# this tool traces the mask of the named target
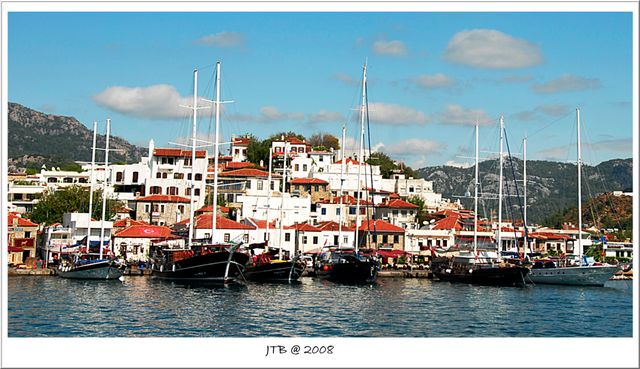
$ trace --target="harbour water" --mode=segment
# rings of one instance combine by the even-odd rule
[[[48,276],[10,277],[8,281],[8,337],[257,337],[270,336],[291,337],[295,336],[382,337],[632,337],[632,294],[629,290],[601,287],[538,286],[523,288],[507,288],[454,284],[423,279],[380,278],[376,284],[363,286],[343,285],[306,277],[296,284],[250,284],[246,286],[212,287],[182,285],[143,277],[125,277],[124,281],[93,281],[71,280]]]

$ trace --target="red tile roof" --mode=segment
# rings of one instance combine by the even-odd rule
[[[140,221],[133,219],[129,218],[126,218],[115,221],[113,224],[113,227],[126,227],[127,225],[127,221],[129,221],[130,225],[130,226],[135,225],[148,225],[148,223],[144,221]]]
[[[148,195],[150,196],[141,197],[137,198],[136,201],[141,202],[175,202],[188,203],[191,201],[190,200],[184,197],[173,195]]]
[[[194,212],[197,216],[198,213],[212,213],[213,209],[213,205],[208,205],[194,211]],[[218,209],[220,212],[227,213],[229,210],[229,208],[224,206],[218,205]]]
[[[345,164],[361,165],[359,164],[361,163],[351,158],[345,158]],[[342,160],[338,160],[340,161],[336,161],[335,164],[342,164]]]
[[[168,238],[173,237],[172,233],[170,228],[164,226],[146,225],[132,225],[115,234],[114,237],[131,238]]]
[[[339,223],[332,221],[327,221],[323,222],[319,222],[317,226],[321,231],[339,231],[340,229]],[[342,225],[342,231],[345,232],[350,232],[355,230],[355,229],[346,225]]]
[[[439,221],[435,222],[434,225],[433,229],[436,230],[449,230],[453,229],[458,230],[462,230],[463,228],[460,222],[460,217],[455,215],[452,215],[439,220]]]
[[[538,239],[545,240],[549,239],[556,240],[562,239],[563,240],[567,240],[572,239],[572,237],[568,235],[564,234],[559,234],[548,232],[533,232],[528,234],[528,238],[533,239]]]
[[[250,143],[251,139],[250,137],[234,137],[232,141],[234,146],[246,146]]]
[[[361,231],[367,231],[367,230],[379,232],[386,232],[403,233],[405,232],[404,228],[394,225],[386,221],[382,220],[367,220],[363,221],[358,229]]]
[[[267,221],[253,218],[245,218],[246,221],[249,222],[254,225],[259,229],[266,229]],[[269,228],[273,229],[276,228],[276,220],[274,220],[269,223]]]
[[[285,141],[291,144],[296,145],[301,145],[310,146],[310,144],[297,138],[298,137],[287,137],[283,140]],[[276,139],[271,142],[282,142],[284,141],[281,139]]]
[[[154,156],[158,156],[181,157],[192,157],[192,150],[186,150],[175,148],[154,148]],[[196,158],[202,158],[206,157],[206,150],[196,150]]]
[[[405,208],[416,209],[419,207],[416,205],[400,199],[395,199],[388,202],[382,203],[378,205],[379,207],[392,208]]]
[[[264,177],[264,178],[268,177],[268,172],[257,169],[248,168],[241,169],[235,170],[219,173],[219,176],[224,177]]]
[[[299,231],[310,232],[318,232],[322,231],[320,229],[309,224],[303,223],[299,223],[291,226],[286,227],[286,229],[294,229]]]
[[[248,162],[229,162],[227,163],[226,163],[225,167],[227,170],[231,170],[240,169],[248,167],[253,167],[256,165],[255,164]]]
[[[256,229],[256,227],[236,222],[230,219],[219,216],[217,216],[216,229]],[[212,229],[212,214],[202,214],[195,217],[194,219],[195,229]],[[189,225],[189,219],[185,219],[175,224],[185,225]]]
[[[328,184],[329,182],[316,178],[295,178],[289,182],[292,184]]]
[[[25,227],[38,227],[38,224],[31,222],[29,219],[18,216],[17,213],[9,213],[8,216],[8,225],[9,227],[13,226],[14,219],[17,219],[17,222],[18,226]]]

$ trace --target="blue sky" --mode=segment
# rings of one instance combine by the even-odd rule
[[[575,106],[581,108],[587,146],[586,162],[632,157],[632,13],[201,13],[9,13],[8,36],[9,100],[48,113],[73,116],[89,127],[95,119],[103,126],[106,118],[112,118],[112,133],[144,147],[153,138],[159,147],[190,134],[189,111],[178,105],[191,102],[193,67],[200,68],[198,96],[213,99],[213,63],[222,61],[222,99],[235,101],[225,105],[221,130],[226,141],[231,134],[252,133],[262,139],[281,130],[294,130],[307,136],[319,131],[340,136],[341,124],[346,124],[350,143],[357,134],[357,119],[352,116],[358,101],[362,65],[367,58],[372,147],[416,167],[470,162],[474,121],[481,120],[481,150],[497,151],[497,121],[503,113],[512,151],[520,151],[522,138],[529,134],[527,159],[572,160],[575,155]],[[211,129],[211,113],[203,111],[200,126],[203,134]]]

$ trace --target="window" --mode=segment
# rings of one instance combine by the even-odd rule
[[[162,192],[162,187],[158,186],[153,186],[151,187],[150,188],[150,194],[161,194]]]
[[[386,244],[387,242],[388,244],[388,235],[383,235],[382,238],[382,242]]]
[[[173,186],[167,188],[167,195],[177,195],[178,193],[178,188]]]
[[[157,204],[153,204],[153,212],[159,212],[159,205]]]
[[[139,173],[136,171],[132,173],[132,181],[133,183],[137,183],[138,181]]]
[[[123,181],[124,173],[121,171],[117,172],[116,173],[116,182],[121,182]]]
[[[191,173],[188,173],[187,176],[187,180],[191,180],[192,178],[192,177]]]
[[[246,187],[247,189],[251,189],[251,180],[247,180],[246,183]]]
[[[198,181],[202,180],[202,174],[200,173],[196,173],[195,176],[195,180]]]
[[[165,206],[166,205],[162,204],[160,206],[160,212],[163,213],[165,212]]]
[[[352,215],[356,215],[356,208],[354,207],[349,207],[349,214]]]
[[[340,215],[340,211],[341,209],[340,208],[336,208],[336,215]]]
[[[307,244],[307,236],[303,236],[302,238],[302,242],[303,244]]]
[[[327,212],[326,211],[327,209],[326,208],[322,208],[321,210],[321,214],[324,215],[326,215]]]
[[[192,158],[185,158],[184,161],[184,166],[191,166],[192,164]]]
[[[162,174],[159,172],[156,173],[156,178],[159,179],[162,177]]]
[[[198,188],[197,187],[194,191],[194,196],[200,196],[200,189]]]
[[[285,234],[285,242],[290,242],[291,238],[291,234],[288,232],[286,233]]]
[[[25,231],[24,236],[26,238],[31,238],[31,232],[29,231]]]
[[[229,233],[225,233],[224,236],[224,242],[229,242],[230,240],[230,235]]]
[[[174,173],[173,178],[176,179],[182,179],[184,178],[184,174],[182,173]]]
[[[262,189],[263,191],[263,182],[262,180],[258,180],[257,183],[257,190],[261,191]]]
[[[150,206],[149,204],[145,204],[144,209],[145,213],[149,213],[150,211]]]
[[[297,171],[299,171],[299,164],[295,164],[294,166],[294,170]]]
[[[190,196],[191,194],[191,188],[186,188],[185,191],[185,196]]]
[[[184,214],[184,205],[178,205],[178,211],[182,214]]]
[[[63,183],[73,183],[73,178],[67,177],[66,176],[63,180]]]
[[[318,238],[319,237],[315,236],[313,238],[313,244],[316,245],[318,244]]]
[[[322,162],[324,161],[324,157],[323,156],[319,156],[319,161]]]
[[[344,237],[343,238],[343,243],[348,243],[348,237],[346,236]]]
[[[307,171],[307,164],[303,164],[303,171]]]
[[[239,155],[240,151],[237,147],[235,150],[235,155]]]
[[[443,247],[447,247],[447,240],[445,239],[446,240],[442,240],[442,245]]]
[[[166,173],[162,173],[162,177],[163,179],[167,179],[168,177],[168,173],[164,172]]]
[[[248,234],[244,234],[243,237],[243,241],[244,243],[248,243],[249,241],[249,236]]]
[[[364,215],[366,210],[364,207],[361,207],[360,210],[360,215]]]
[[[270,189],[273,190],[274,190],[274,188],[275,182],[273,181],[271,181],[270,185]]]
[[[334,234],[334,239],[333,243],[336,245],[338,245],[339,240],[339,236],[335,235]]]
[[[319,191],[319,186],[318,185],[314,185],[314,191],[317,192]]]
[[[57,178],[55,177],[51,177],[49,178],[48,178],[47,182],[50,183],[57,183]]]
[[[412,193],[414,192],[414,187],[412,186],[409,187],[409,192]]]
[[[393,240],[394,238],[394,243],[399,243],[399,235],[394,235],[393,238],[394,236]]]

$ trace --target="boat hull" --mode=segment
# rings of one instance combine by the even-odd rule
[[[65,267],[61,267],[57,269],[57,275],[63,278],[70,279],[80,279],[103,280],[110,280],[119,279],[124,273],[125,266],[116,264],[110,260],[80,265],[76,265]]]
[[[530,272],[528,268],[516,266],[511,267],[498,267],[476,268],[452,268],[446,267],[434,269],[433,273],[439,280],[452,282],[483,285],[506,286],[525,286],[525,276]]]
[[[301,260],[294,260],[293,261],[273,262],[261,264],[254,266],[248,267],[245,272],[245,276],[248,280],[258,282],[290,282],[298,280],[305,270],[306,266]]]
[[[532,268],[526,280],[536,284],[551,284],[564,285],[587,286],[604,286],[606,282],[610,279],[619,268],[615,266],[578,266],[574,267],[548,268]]]
[[[153,260],[151,268],[151,276],[158,279],[192,282],[232,283],[240,280],[244,280],[244,274],[245,266],[249,258],[246,254],[237,252],[231,253],[227,251],[219,251],[219,252],[197,255],[174,262]]]
[[[351,262],[341,263],[325,264],[315,270],[316,277],[327,279],[335,282],[350,283],[374,283],[377,278],[379,268],[377,263],[373,261],[353,261]]]

